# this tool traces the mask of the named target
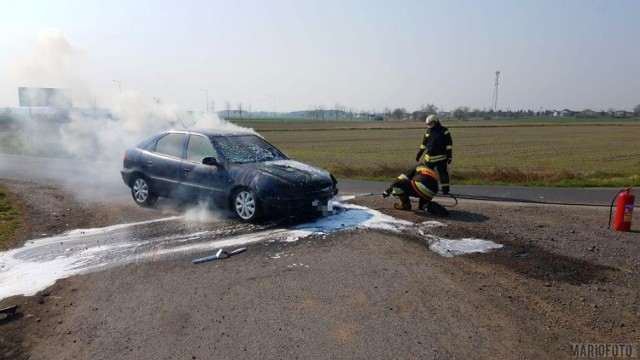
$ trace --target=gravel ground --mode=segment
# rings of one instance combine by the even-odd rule
[[[251,246],[245,254],[220,262],[193,266],[186,255],[68,278],[31,297],[17,296],[0,301],[0,307],[19,304],[19,315],[0,320],[0,358],[12,359],[269,358],[570,358],[571,343],[639,343],[640,318],[639,280],[640,264],[640,236],[638,231],[623,233],[607,229],[609,208],[464,201],[452,210],[449,218],[440,219],[446,226],[433,230],[440,236],[453,239],[480,238],[506,245],[496,252],[445,258],[433,253],[421,237],[360,230],[344,232],[287,243],[270,243]],[[20,202],[25,214],[22,228],[12,245],[21,246],[26,240],[78,228],[90,228],[162,217],[173,210],[140,209],[130,201],[79,202],[60,188],[35,182],[0,180]],[[354,202],[412,222],[434,220],[432,215],[394,210],[391,199],[368,197]]]

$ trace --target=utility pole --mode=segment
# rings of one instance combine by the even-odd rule
[[[493,104],[494,112],[497,112],[498,96],[498,88],[500,71],[496,71],[495,74],[496,74],[495,79],[495,87],[493,99]]]

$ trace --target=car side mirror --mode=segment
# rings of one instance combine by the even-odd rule
[[[203,157],[202,163],[205,165],[209,165],[216,166],[219,164],[215,157],[205,157],[204,159]]]

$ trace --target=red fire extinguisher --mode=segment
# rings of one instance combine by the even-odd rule
[[[615,216],[614,223],[614,229],[618,231],[630,231],[635,197],[631,192],[631,186],[625,190],[620,191],[616,196],[618,199]],[[611,221],[611,211],[613,207],[613,203],[615,200],[615,196],[611,204],[610,214],[610,219],[609,226]],[[619,195],[624,192],[627,192],[621,195]]]

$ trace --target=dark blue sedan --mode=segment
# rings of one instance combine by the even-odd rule
[[[160,197],[174,198],[187,201],[207,201],[214,207],[229,209],[243,221],[254,222],[263,218],[279,218],[326,213],[331,210],[330,200],[338,192],[336,179],[328,172],[290,159],[278,149],[256,134],[248,131],[198,130],[172,131],[157,134],[126,150],[121,174],[125,184],[129,187],[136,203],[142,206],[150,206]]]

